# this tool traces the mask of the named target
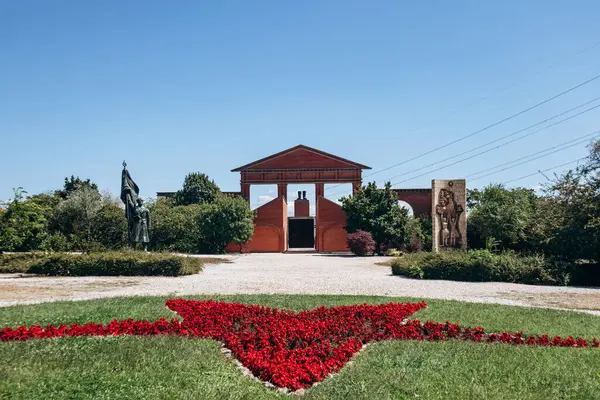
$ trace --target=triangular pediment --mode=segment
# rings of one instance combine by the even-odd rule
[[[370,167],[309,147],[303,145],[299,145],[294,147],[242,166],[232,170],[232,172],[255,170],[294,169],[370,169]]]

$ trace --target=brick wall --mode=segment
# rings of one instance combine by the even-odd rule
[[[347,234],[344,228],[346,221],[346,216],[343,210],[338,204],[323,197],[318,196],[317,199],[317,240],[316,247],[319,252],[344,252],[349,251],[347,244]]]
[[[246,244],[242,245],[244,251],[251,252],[284,252],[287,248],[287,204],[282,196],[271,201],[256,209],[255,226],[254,232],[251,238]],[[240,252],[240,246],[233,244],[227,246],[226,251],[231,252]]]

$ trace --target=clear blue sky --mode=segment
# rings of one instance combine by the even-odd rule
[[[239,176],[229,169],[301,143],[372,166],[377,171],[449,142],[524,109],[600,73],[600,46],[589,48],[600,41],[598,1],[440,1],[418,2],[392,1],[136,1],[0,1],[0,199],[10,199],[13,187],[24,186],[31,194],[61,187],[64,177],[72,174],[91,179],[115,195],[119,192],[121,164],[124,158],[144,197],[154,197],[156,191],[178,190],[187,172],[204,171],[225,190],[239,190]],[[457,178],[512,160],[600,129],[598,109],[479,157],[398,185],[402,187],[428,187],[432,178]],[[373,177],[379,181],[454,155],[540,121],[600,95],[600,79],[554,101],[464,141]],[[502,182],[586,155],[583,144],[468,184],[472,187]],[[253,205],[271,194],[274,188],[258,187],[252,190]],[[540,175],[513,183],[533,188],[544,178]],[[290,191],[313,188],[293,186]]]

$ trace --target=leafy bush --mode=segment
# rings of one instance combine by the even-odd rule
[[[105,202],[96,213],[92,219],[91,234],[91,241],[100,245],[106,249],[118,249],[126,247],[127,243],[127,220],[122,209],[114,202]]]
[[[514,188],[508,189],[500,184],[491,184],[482,190],[476,189],[468,190],[467,197],[468,206],[470,210],[467,230],[469,247],[474,248],[484,248],[488,239],[493,237],[502,249],[524,250],[530,248],[536,217],[536,210],[538,199],[533,190],[524,188]]]
[[[24,253],[20,253],[0,254],[0,273],[25,273],[29,272],[32,265],[36,263],[44,260],[48,257],[48,253],[38,252],[28,252]]]
[[[352,196],[342,198],[342,208],[346,215],[346,229],[348,233],[353,233],[359,230],[370,232],[376,244],[376,249],[380,255],[384,246],[401,248],[410,242],[410,233],[407,228],[409,221],[408,211],[399,205],[397,195],[392,189],[390,182],[386,183],[384,188],[378,189],[375,181],[362,188]]]
[[[569,285],[578,286],[587,286],[600,287],[600,264],[586,263],[581,263],[575,265],[572,269],[570,276]]]
[[[29,269],[30,272],[56,276],[175,276],[194,274],[202,270],[203,260],[193,257],[185,257],[156,253],[145,253],[128,251],[126,252],[112,252],[81,254],[50,254],[44,257],[38,262],[33,263]]]
[[[45,237],[40,246],[40,250],[45,251],[70,251],[73,247],[73,243],[67,237],[60,233],[51,233]]]
[[[220,195],[213,203],[194,204],[185,206],[174,206],[172,200],[159,200],[153,205],[151,210],[153,221],[151,235],[151,249],[159,250],[177,251],[187,253],[221,253],[229,243],[244,243],[250,239],[254,229],[254,215],[243,198]]]
[[[358,256],[363,256],[372,255],[376,248],[376,244],[370,232],[359,230],[358,231],[348,234],[347,238],[347,242],[350,249],[352,253]]]
[[[474,250],[467,252],[414,253],[392,260],[392,273],[396,275],[403,275],[415,278],[483,282],[505,282],[546,285],[562,285],[567,283],[569,274],[568,265],[552,261],[542,256],[522,256],[508,250],[499,254],[495,254],[487,250]]]
[[[239,197],[219,196],[215,202],[204,206],[199,216],[197,221],[202,241],[200,250],[204,253],[222,253],[229,243],[235,243],[239,245],[248,241],[252,236],[254,229],[254,214],[250,209],[246,201]]]
[[[419,266],[415,265],[409,265],[406,269],[405,271],[407,276],[408,276],[415,279],[423,279],[424,275],[424,272]]]
[[[432,247],[432,222],[431,218],[424,217],[426,218],[410,218],[407,225],[407,232],[410,237],[410,243],[404,246],[405,249],[409,251],[431,251]]]
[[[397,249],[393,248],[390,248],[385,251],[385,256],[394,257],[399,257],[403,255],[403,252]]]
[[[539,236],[542,240],[544,250],[551,254],[573,261],[584,260],[600,263],[600,140],[595,140],[590,146],[590,153],[586,161],[576,168],[556,178],[541,199],[540,211],[537,219]]]
[[[95,219],[99,211],[103,206],[103,198],[97,190],[86,186],[84,186],[76,190],[69,192],[67,198],[59,203],[54,210],[50,223],[50,230],[54,233],[59,233],[70,239],[72,248],[83,250],[88,242],[92,242],[92,230]]]
[[[42,243],[48,234],[47,231],[48,220],[47,222],[48,208],[32,199],[24,199],[25,191],[20,188],[15,191],[15,198],[8,204],[8,208],[1,214],[0,228],[0,250],[9,251],[27,251],[39,249]]]
[[[150,209],[152,221],[150,235],[150,248],[159,251],[173,251],[185,253],[198,253],[201,242],[201,236],[197,221],[198,221],[204,205],[173,206],[172,200],[166,199],[162,199],[151,205]]]

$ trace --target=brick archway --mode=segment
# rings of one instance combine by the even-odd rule
[[[348,250],[342,229],[345,225],[345,215],[340,206],[324,197],[324,185],[330,183],[338,184],[352,183],[353,193],[359,189],[362,183],[362,170],[371,168],[370,167],[303,145],[299,145],[283,151],[234,169],[231,172],[240,172],[240,195],[250,203],[250,185],[277,184],[278,190],[277,198],[256,209],[255,232],[246,247],[249,251],[261,251],[284,252],[288,250],[287,184],[314,184],[316,196],[315,239],[315,250],[319,252],[335,252]],[[235,251],[239,250],[239,246],[230,246],[228,250]],[[307,209],[306,204],[302,204],[298,209]],[[308,218],[308,214],[296,217]],[[307,199],[297,199],[302,202]]]
[[[420,188],[418,189],[392,189],[397,195],[398,200],[404,201],[412,207],[414,217],[431,217],[432,203],[432,189],[424,188]]]

